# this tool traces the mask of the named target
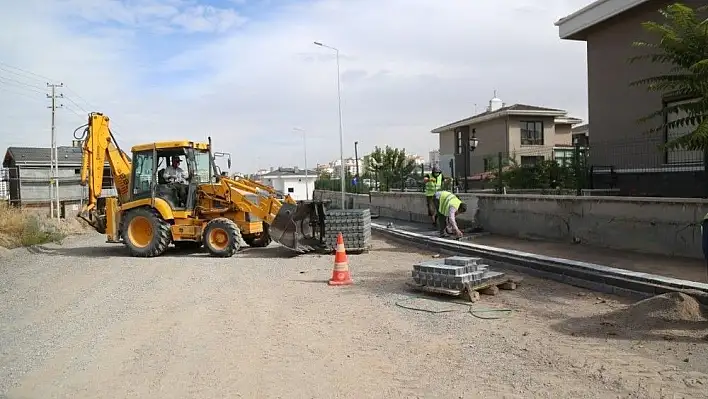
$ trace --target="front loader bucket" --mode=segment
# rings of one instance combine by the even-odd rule
[[[270,226],[270,234],[272,239],[282,245],[300,253],[313,251],[321,243],[321,239],[316,238],[313,232],[313,226],[319,225],[316,203],[308,202],[296,204],[284,203]]]

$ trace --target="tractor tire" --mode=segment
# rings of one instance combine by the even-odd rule
[[[172,238],[170,224],[163,219],[154,209],[142,207],[134,209],[128,211],[123,220],[121,236],[132,257],[154,257],[162,255],[168,247]]]
[[[272,242],[272,238],[269,234],[269,228],[267,224],[264,224],[262,233],[258,235],[251,235],[243,237],[244,241],[246,242],[248,246],[252,247],[261,248],[266,247]]]
[[[226,218],[216,218],[207,223],[203,233],[203,242],[210,255],[217,257],[232,257],[241,247],[241,243],[243,240],[241,236],[240,230],[236,224],[231,220]]]
[[[176,248],[180,250],[198,250],[202,247],[203,243],[199,241],[174,241],[173,243],[175,247]]]

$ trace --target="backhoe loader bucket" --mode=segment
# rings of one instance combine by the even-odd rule
[[[272,239],[284,246],[301,253],[311,252],[321,246],[322,242],[324,215],[322,205],[316,202],[302,202],[296,205],[294,204],[284,203],[270,226],[270,234]]]

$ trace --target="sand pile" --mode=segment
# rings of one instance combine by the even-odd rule
[[[633,304],[627,308],[610,313],[603,317],[604,325],[635,330],[664,329],[680,328],[682,324],[687,324],[708,321],[708,309],[694,298],[683,293],[671,292],[643,300]]]

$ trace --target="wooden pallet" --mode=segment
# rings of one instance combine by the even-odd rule
[[[430,293],[447,295],[457,297],[465,297],[472,302],[477,302],[480,298],[480,294],[493,296],[498,294],[500,290],[515,290],[522,279],[503,276],[498,278],[489,280],[476,284],[466,284],[465,288],[461,290],[430,286],[418,284],[414,282],[407,282],[406,285],[416,290]]]

